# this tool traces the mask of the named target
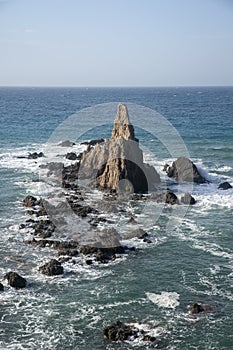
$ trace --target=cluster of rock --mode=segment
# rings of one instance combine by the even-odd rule
[[[66,205],[62,202],[55,206],[48,202],[29,195],[23,200],[23,204],[31,218],[27,219],[25,223],[20,225],[20,229],[29,229],[34,238],[25,241],[26,244],[30,244],[39,248],[52,248],[57,255],[43,265],[38,268],[39,272],[47,276],[58,276],[64,273],[63,263],[71,260],[75,263],[74,257],[82,257],[82,263],[92,265],[97,263],[106,264],[116,259],[120,255],[135,251],[135,247],[131,248],[121,245],[121,238],[126,239],[137,238],[146,243],[152,243],[151,237],[142,228],[137,228],[123,237],[120,237],[116,230],[112,228],[108,228],[101,231],[97,229],[99,223],[104,222],[108,223],[108,219],[99,216],[99,210],[85,203],[83,195],[80,191],[80,182],[87,181],[87,186],[97,187],[108,194],[104,197],[108,202],[113,201],[118,197],[127,196],[128,199],[139,200],[149,200],[172,205],[184,204],[192,206],[196,202],[190,193],[184,193],[180,199],[170,190],[160,190],[161,178],[153,167],[144,163],[142,151],[139,146],[139,142],[134,133],[134,127],[130,122],[127,107],[120,103],[113,127],[111,138],[107,139],[92,140],[83,144],[87,145],[87,149],[78,155],[74,152],[67,153],[66,158],[75,162],[67,166],[60,162],[49,163],[40,167],[47,169],[47,176],[55,175],[62,178],[62,185],[66,192],[65,199],[72,210],[81,219],[86,218],[91,227],[97,230],[97,245],[85,245],[70,239],[62,240],[53,238],[57,229],[54,217],[58,210],[61,222],[66,211]],[[104,337],[110,341],[118,341],[139,340],[151,342],[158,342],[156,338],[145,331],[131,324],[118,321],[104,328]],[[173,162],[171,166],[167,165],[163,168],[169,177],[181,182],[192,182],[198,184],[203,184],[208,182],[200,173],[194,163],[187,158],[181,157]],[[12,288],[25,288],[27,284],[26,280],[15,272],[10,271],[5,277]],[[193,315],[205,312],[212,312],[213,308],[209,305],[200,303],[194,303],[187,309]],[[42,152],[38,153],[34,152],[25,158],[36,159],[45,156]],[[67,140],[57,145],[64,147],[71,147],[76,144]],[[228,189],[233,187],[226,182],[219,186],[220,189]],[[127,223],[136,223],[135,219],[131,217]],[[0,282],[0,291],[4,291],[4,286]]]
[[[40,158],[45,157],[44,153],[42,152],[36,153],[38,152],[32,152],[34,153],[30,153],[26,156],[19,156],[16,158],[23,159],[36,159]]]
[[[106,327],[105,327],[103,331],[104,335],[105,338],[110,341],[133,341],[137,339],[140,339],[145,342],[156,342],[156,337],[152,336],[146,332],[142,329],[140,329],[131,324],[129,324],[119,321],[116,322]]]

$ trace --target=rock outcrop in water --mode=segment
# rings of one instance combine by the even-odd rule
[[[62,267],[60,262],[55,259],[53,259],[49,261],[49,262],[44,265],[40,267],[39,266],[39,271],[44,274],[50,276],[60,275],[63,274],[63,267]]]
[[[232,188],[231,184],[228,182],[225,182],[221,183],[218,187],[218,189],[227,190]]]
[[[135,138],[133,125],[130,124],[129,117],[126,105],[120,103],[115,120],[111,138],[106,140],[102,143],[98,143],[92,148],[87,151],[89,152],[84,153],[80,163],[79,174],[79,178],[84,179],[88,179],[90,183],[95,184],[99,188],[107,190],[115,190],[121,194],[137,192],[146,192],[155,189],[160,181],[160,177],[154,168],[143,162],[143,155],[142,151],[139,147],[138,139]]]
[[[173,162],[172,166],[170,166],[166,165],[164,169],[169,177],[172,177],[179,181],[184,182],[192,182],[200,184],[208,182],[199,172],[195,164],[189,159],[185,157],[180,157],[175,161]]]
[[[8,284],[12,287],[13,287],[17,289],[24,288],[26,287],[26,283],[27,283],[26,279],[19,275],[18,273],[14,272],[10,271],[12,272],[8,272],[4,277],[6,280],[7,278]]]

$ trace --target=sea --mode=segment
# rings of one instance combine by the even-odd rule
[[[233,189],[224,190],[218,189],[220,183],[227,181],[233,185],[233,87],[113,88],[64,88],[0,87],[0,280],[6,288],[0,294],[0,349],[57,350],[75,349],[86,350],[158,349],[169,350],[233,350]],[[83,140],[110,136],[117,103],[126,103],[129,107],[130,119],[134,111],[139,111],[135,133],[144,152],[144,160],[154,166],[167,186],[179,196],[187,190],[187,184],[180,185],[167,177],[163,170],[164,164],[171,164],[177,156],[188,155],[209,182],[192,186],[191,192],[196,201],[194,206],[176,205],[166,205],[158,211],[160,203],[123,200],[120,212],[102,213],[121,234],[142,227],[149,235],[151,243],[134,238],[123,243],[136,247],[136,251],[122,256],[110,263],[88,265],[78,258],[63,264],[65,273],[61,276],[49,277],[41,274],[37,268],[52,258],[57,258],[56,251],[49,248],[42,249],[24,243],[29,234],[19,227],[28,217],[22,203],[25,195],[39,195],[39,164],[46,159],[29,159],[17,157],[27,156],[29,152],[46,152],[48,144],[66,122],[71,117],[76,120],[75,128],[79,136],[79,120],[85,128],[85,111],[96,111],[87,121],[86,133],[80,135]],[[138,340],[121,342],[111,342],[104,338],[103,328],[117,321],[131,322],[149,330],[156,338],[155,343]],[[8,271],[15,271],[27,279],[27,288],[18,290],[8,286],[4,276]],[[211,311],[193,315],[189,311],[189,307],[193,302],[211,305]],[[71,139],[77,144],[72,147],[57,147],[58,156],[82,149],[78,140]],[[107,106],[111,106],[108,122],[103,124],[99,112]],[[101,193],[94,189],[90,201],[101,200]],[[172,134],[178,138],[182,146],[178,152]],[[160,135],[163,122],[167,125]],[[131,215],[135,222],[128,220]],[[139,115],[143,109],[143,118]]]

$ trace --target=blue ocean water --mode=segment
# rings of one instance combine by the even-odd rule
[[[219,182],[228,181],[233,185],[233,87],[213,88],[186,88],[0,88],[0,229],[0,280],[9,270],[14,270],[25,276],[29,282],[28,288],[24,290],[13,290],[5,285],[5,292],[0,294],[0,349],[129,349],[134,346],[139,349],[155,348],[170,350],[198,349],[203,350],[229,350],[233,348],[232,326],[233,300],[233,255],[232,224],[233,190],[222,191],[217,189]],[[152,244],[132,243],[138,247],[138,252],[108,266],[87,266],[81,262],[65,266],[67,272],[63,277],[49,278],[38,273],[38,267],[56,253],[48,249],[42,250],[23,244],[24,237],[18,226],[27,219],[20,202],[27,194],[35,194],[37,190],[38,165],[37,161],[16,158],[42,149],[55,129],[72,114],[85,108],[108,102],[135,103],[155,110],[164,116],[178,131],[185,143],[192,159],[212,183],[193,187],[193,193],[198,203],[188,210],[178,229],[165,229],[165,221],[173,212],[168,206],[155,224],[150,223],[156,209],[152,204],[144,213],[130,208],[138,221],[153,237]],[[157,346],[140,342],[135,344],[124,343],[110,344],[103,337],[103,327],[117,319],[146,323],[161,338]],[[150,148],[153,152],[144,156],[160,173],[164,164],[173,160],[166,152],[158,151],[156,144]],[[187,305],[194,302],[209,303],[215,305],[215,312],[195,317],[189,315],[186,310]],[[151,136],[138,130],[140,143],[148,145]],[[145,128],[150,130],[151,121],[149,116],[144,121]],[[123,231],[125,224],[124,218],[117,217]],[[108,134],[110,129],[98,130],[98,135]],[[170,308],[175,299],[178,305]]]

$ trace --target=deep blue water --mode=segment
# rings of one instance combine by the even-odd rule
[[[161,341],[157,348],[169,350],[231,350],[233,346],[232,326],[233,302],[233,247],[232,232],[233,190],[221,191],[216,188],[221,181],[229,181],[233,186],[233,87],[211,88],[188,88],[0,88],[0,262],[0,279],[11,269],[19,272],[29,280],[29,286],[25,290],[15,291],[5,285],[5,292],[0,294],[0,349],[131,349],[131,344],[110,344],[104,340],[102,332],[103,326],[117,319],[149,323],[152,328],[162,328]],[[110,102],[135,103],[155,110],[161,114],[177,129],[188,149],[191,158],[211,181],[208,185],[194,186],[193,193],[198,203],[188,210],[179,227],[166,229],[166,219],[174,213],[168,206],[156,222],[150,221],[157,209],[153,205],[134,213],[141,227],[145,228],[154,240],[151,245],[134,242],[139,248],[138,253],[111,265],[90,267],[80,264],[65,266],[67,272],[73,271],[74,275],[66,274],[62,277],[49,279],[38,272],[38,266],[56,254],[48,250],[41,250],[23,244],[24,237],[17,226],[25,220],[25,215],[20,203],[27,193],[36,194],[38,189],[32,179],[38,178],[38,165],[33,161],[16,159],[17,155],[24,155],[31,151],[41,151],[56,128],[71,115],[87,107]],[[163,164],[173,159],[155,141],[151,142],[151,135],[138,130],[141,144],[150,145],[150,153],[144,156],[161,172]],[[191,317],[186,311],[186,305],[197,301],[216,305],[216,312],[199,317]],[[156,298],[162,292],[177,293],[179,305],[173,308],[164,307],[164,297]],[[98,130],[91,130],[91,135],[106,136],[110,130],[109,126]],[[149,114],[140,125],[149,131],[153,121]],[[118,230],[129,229],[124,218],[118,215]],[[141,349],[151,349],[153,345],[139,343],[135,347]],[[154,303],[149,299],[147,293],[154,293]]]

